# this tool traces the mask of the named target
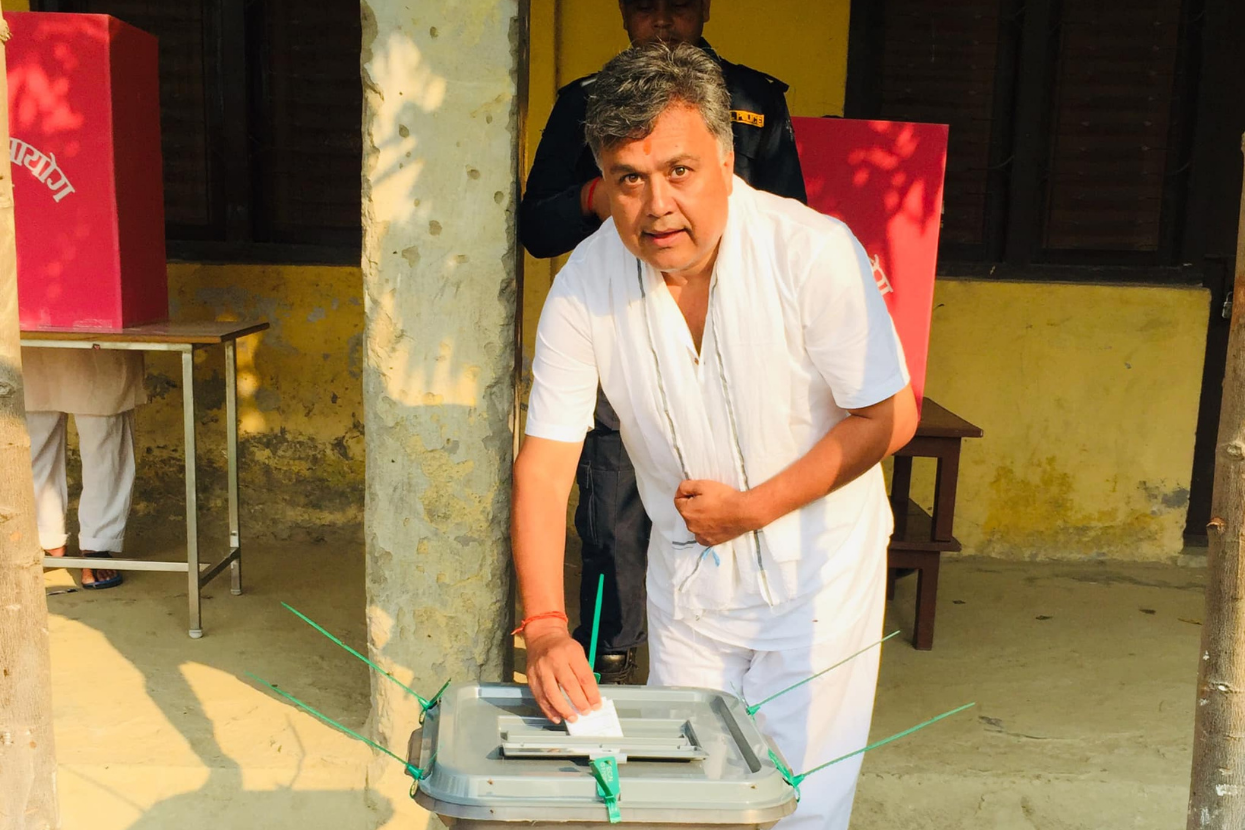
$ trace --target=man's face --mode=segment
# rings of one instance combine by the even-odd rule
[[[695,44],[701,39],[704,25],[709,18],[710,0],[619,0],[624,26],[633,45],[642,45],[658,41],[670,44],[685,43]]]
[[[622,241],[631,253],[665,274],[693,276],[712,265],[727,221],[729,195],[733,186],[733,151],[722,155],[719,144],[696,109],[674,101],[658,119],[652,133],[645,138],[620,144],[602,152],[603,185],[609,197],[611,212]]]

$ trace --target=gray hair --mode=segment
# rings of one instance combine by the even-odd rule
[[[658,117],[675,102],[695,108],[712,134],[717,138],[723,157],[734,147],[730,116],[730,97],[719,64],[701,48],[689,44],[667,45],[659,42],[627,49],[608,62],[590,86],[585,123],[586,139],[599,166],[602,152],[619,144],[643,138],[652,133]]]

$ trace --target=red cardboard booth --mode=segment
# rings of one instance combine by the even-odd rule
[[[13,33],[6,49],[11,163],[14,189],[20,321],[23,328],[60,327],[118,328],[166,320],[168,316],[156,38],[109,16],[16,12],[3,14]]]
[[[923,400],[949,130],[947,125],[824,118],[796,117],[793,122],[810,207],[844,221],[864,246],[900,337],[918,404]]]

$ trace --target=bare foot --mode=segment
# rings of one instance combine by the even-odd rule
[[[94,569],[84,569],[82,578],[84,587],[95,587],[100,583],[105,583],[118,577],[120,572],[112,569],[98,568]],[[100,552],[84,550],[81,552],[82,556],[87,557],[100,554],[101,558],[110,555],[105,552]]]
[[[81,580],[84,586],[89,583],[104,582],[116,576],[117,571],[109,569],[103,569],[81,568]],[[66,547],[62,546],[58,548],[46,550],[46,554],[53,557],[64,557],[66,554]],[[88,552],[84,551],[81,553],[85,556]]]

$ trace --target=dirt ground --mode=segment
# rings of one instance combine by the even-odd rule
[[[866,756],[853,825],[854,830],[1088,830],[1181,827],[1187,795],[1204,571],[1189,568],[1114,564],[1009,563],[966,559],[949,561],[942,571],[935,650],[917,653],[900,637],[886,645],[873,731],[875,741],[970,700],[978,707]],[[362,830],[374,825],[363,792],[372,751],[261,688],[246,672],[274,683],[353,729],[364,729],[370,688],[366,669],[287,612],[279,604],[288,602],[358,648],[365,643],[362,539],[354,537],[309,544],[277,543],[247,548],[244,596],[232,597],[223,579],[205,593],[203,640],[186,637],[186,585],[183,575],[131,572],[122,588],[100,592],[76,591],[70,571],[48,571],[59,781],[65,830],[213,830],[260,827],[270,830]],[[901,580],[886,629],[910,632],[914,584]],[[148,544],[136,554],[173,559],[178,547]],[[373,805],[382,824],[393,807]]]

